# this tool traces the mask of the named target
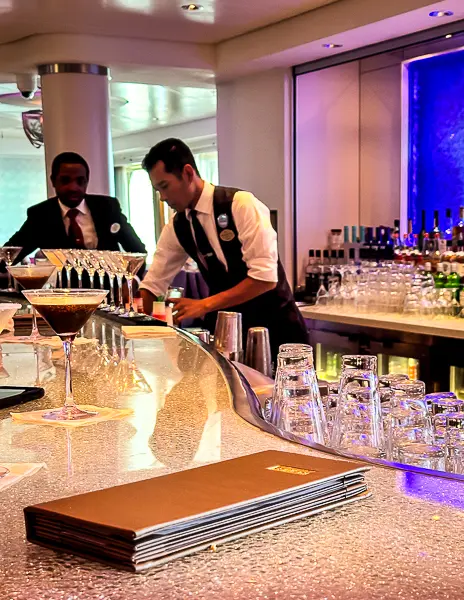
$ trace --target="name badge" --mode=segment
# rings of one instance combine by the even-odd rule
[[[222,214],[218,216],[217,220],[218,226],[224,229],[225,228],[228,226],[228,217],[226,214]]]
[[[224,229],[220,234],[221,241],[222,240],[226,242],[232,241],[235,237],[235,235],[233,231],[229,229]]]

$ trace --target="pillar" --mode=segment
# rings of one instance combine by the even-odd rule
[[[73,63],[71,64],[47,64],[38,67],[41,83],[43,114],[43,128],[47,177],[51,171],[51,164],[55,156],[64,151],[77,152],[85,158],[90,167],[90,179],[88,193],[114,195],[114,175],[110,121],[109,86],[109,71],[107,67],[95,65]],[[49,196],[55,195],[52,186],[48,180]]]
[[[289,282],[293,283],[293,247],[294,243],[292,177],[292,72],[286,69],[276,69],[240,78],[218,84],[217,129],[219,168],[219,180],[221,185],[237,187],[251,192],[271,209],[278,210],[278,235],[279,251]]]

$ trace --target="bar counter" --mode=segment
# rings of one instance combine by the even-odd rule
[[[78,403],[133,409],[127,418],[72,429],[61,426],[21,424],[11,420],[8,408],[0,413],[0,464],[11,462],[45,463],[41,470],[0,493],[0,598],[20,600],[67,599],[208,599],[331,598],[369,600],[388,598],[463,599],[462,582],[464,483],[373,466],[367,477],[373,497],[348,507],[295,522],[181,559],[138,576],[26,543],[23,510],[27,505],[152,477],[268,449],[317,454],[313,449],[272,436],[247,422],[233,409],[252,393],[247,381],[237,375],[234,367],[185,335],[177,332],[171,338],[135,340],[135,362],[151,391],[129,395],[121,393],[117,365],[99,367],[100,351],[92,344],[78,344],[74,358],[74,387]],[[21,411],[60,406],[63,399],[63,362],[60,349],[39,349],[39,355],[27,344],[3,344],[4,366],[9,375],[2,380],[3,385],[33,385],[39,379],[47,394],[44,399],[19,407]],[[113,341],[120,348],[120,325],[105,324],[110,353]],[[93,327],[99,339],[103,320],[96,317]]]
[[[353,311],[348,311],[341,308],[306,306],[301,308],[301,312],[305,319],[311,319],[349,325],[356,325],[387,330],[463,340],[464,336],[464,319],[452,317],[436,318],[427,318],[397,314],[358,313]]]

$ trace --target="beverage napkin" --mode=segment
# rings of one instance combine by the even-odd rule
[[[42,468],[46,466],[45,463],[1,463],[0,466],[7,468],[10,471],[6,475],[0,478],[0,492],[17,483],[23,478],[34,474]]]
[[[176,333],[175,330],[168,326],[122,326],[121,330],[124,336],[128,339],[147,339],[176,337]]]
[[[14,421],[24,423],[28,423],[46,425],[71,427],[73,428],[96,424],[105,421],[124,418],[133,414],[133,409],[118,409],[106,407],[98,407],[90,405],[79,405],[80,409],[96,412],[98,412],[98,415],[84,419],[64,421],[57,421],[44,419],[43,415],[55,409],[45,409],[28,412],[10,413]]]

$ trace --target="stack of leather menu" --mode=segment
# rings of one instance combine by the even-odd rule
[[[306,455],[272,451],[259,453],[150,479],[40,504],[24,509],[28,541],[51,548],[65,551],[133,571],[140,571],[211,546],[365,498],[369,495],[364,475],[368,467],[359,463],[322,459]]]

